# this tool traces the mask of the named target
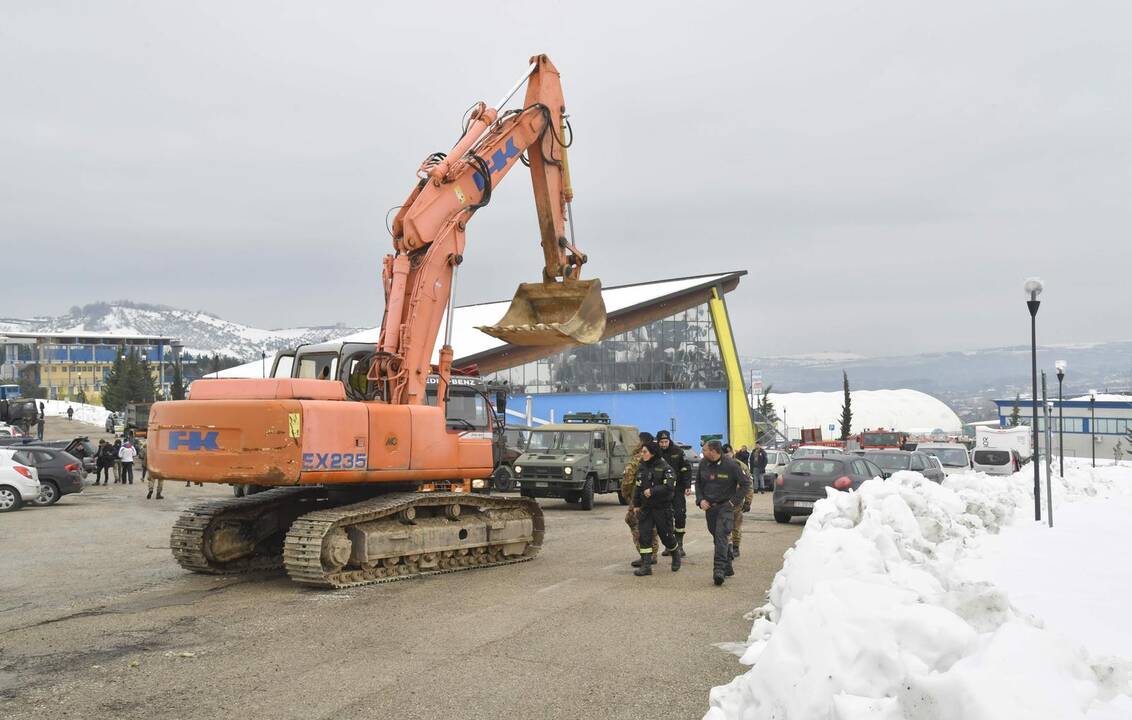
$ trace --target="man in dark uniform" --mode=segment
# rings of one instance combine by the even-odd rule
[[[686,496],[690,494],[691,480],[691,467],[682,449],[672,441],[669,431],[661,429],[656,435],[656,440],[665,461],[673,470],[676,480],[676,486],[673,491],[671,501],[675,536],[677,540],[677,550],[681,556],[686,556],[683,546],[686,524]],[[667,556],[671,554],[673,550],[666,549],[661,555]]]
[[[672,529],[671,496],[676,486],[675,474],[662,457],[658,444],[654,441],[645,443],[641,449],[641,461],[638,468],[634,504],[638,509],[639,534],[642,540],[651,537],[655,529],[667,550],[677,549],[676,538]],[[641,567],[633,573],[638,576],[652,575],[653,554],[652,549],[641,542]],[[671,553],[673,571],[679,570],[681,565],[680,552]]]
[[[723,584],[725,577],[733,576],[731,542],[731,536],[735,508],[741,507],[750,487],[750,481],[735,460],[723,457],[722,444],[717,440],[711,440],[704,446],[703,457],[699,465],[695,491],[697,504],[705,513],[708,528],[714,542],[713,581],[718,586]]]

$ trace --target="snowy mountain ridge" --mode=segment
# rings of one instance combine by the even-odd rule
[[[322,342],[353,333],[360,329],[339,324],[323,326],[276,329],[261,329],[226,320],[210,313],[128,301],[116,301],[111,303],[101,302],[72,308],[67,314],[55,317],[17,318],[0,318],[0,332],[97,332],[130,335],[159,335],[179,339],[184,345],[184,351],[193,355],[221,354],[246,360],[257,359],[264,350],[270,355],[280,349],[306,343]]]

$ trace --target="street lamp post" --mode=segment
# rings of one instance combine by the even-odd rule
[[[1024,287],[1027,298],[1027,305],[1031,318],[1032,381],[1032,421],[1033,447],[1032,454],[1036,454],[1040,448],[1038,430],[1038,390],[1036,344],[1036,317],[1040,304],[1038,298],[1044,288],[1040,278],[1028,278]],[[1037,457],[1032,457],[1034,472],[1034,509],[1036,522],[1041,520],[1040,494],[1040,465]]]
[[[1059,433],[1058,431],[1059,442],[1060,462],[1060,476],[1064,478],[1064,457],[1063,434],[1063,381],[1067,364],[1064,360],[1060,360],[1055,363],[1057,377],[1059,382],[1058,405]]]
[[[1092,460],[1092,467],[1095,469],[1096,465],[1095,448],[1096,444],[1095,421],[1095,402],[1096,390],[1090,390],[1090,441]]]

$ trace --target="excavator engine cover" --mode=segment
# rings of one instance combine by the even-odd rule
[[[507,311],[501,320],[494,326],[476,326],[479,330],[514,345],[534,346],[595,343],[601,339],[606,325],[606,313],[599,279],[585,281],[579,280],[570,281],[520,284]]]

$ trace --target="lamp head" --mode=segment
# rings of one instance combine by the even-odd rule
[[[1024,287],[1024,289],[1027,299],[1032,300],[1037,300],[1044,288],[1041,279],[1036,277],[1031,277],[1026,280]]]

